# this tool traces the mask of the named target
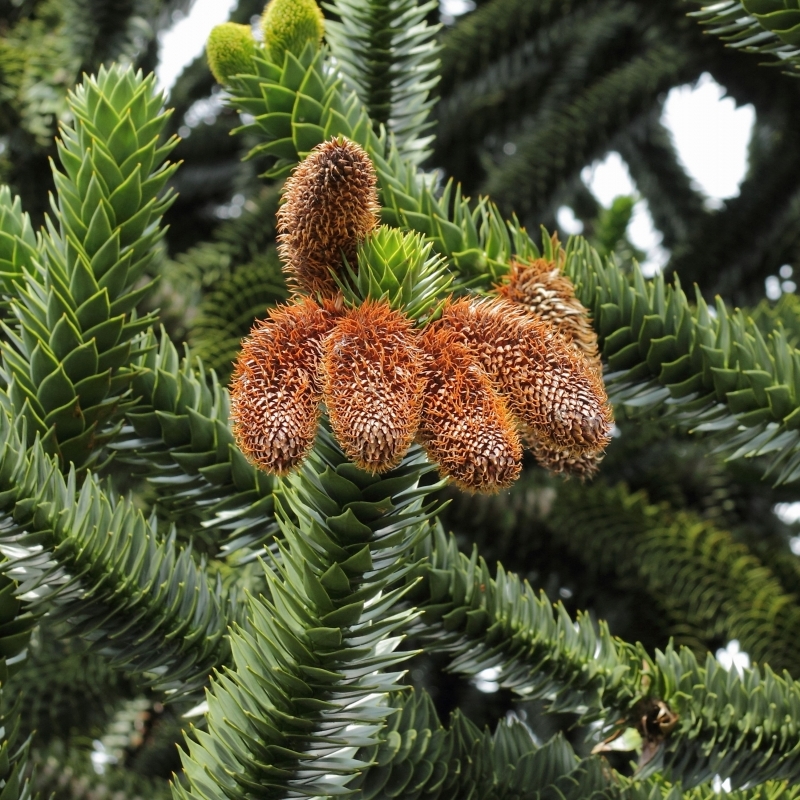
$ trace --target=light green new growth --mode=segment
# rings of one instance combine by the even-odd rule
[[[225,84],[231,75],[248,72],[252,70],[251,60],[256,51],[257,46],[250,26],[227,22],[213,27],[207,43],[206,50],[209,67],[218,83]]]
[[[4,294],[13,292],[13,281],[21,279],[23,272],[31,272],[37,251],[37,241],[28,214],[22,212],[20,199],[16,197],[12,198],[10,189],[3,185],[0,189],[0,286]]]
[[[441,255],[431,253],[433,243],[426,243],[420,234],[405,232],[382,225],[359,246],[357,272],[348,264],[349,281],[339,282],[346,300],[357,304],[366,299],[385,299],[392,308],[401,309],[406,315],[415,320],[431,313],[452,281],[452,275],[447,268],[446,261]]]
[[[262,17],[262,27],[266,49],[273,62],[278,65],[283,65],[286,52],[299,56],[309,42],[317,49],[324,34],[324,19],[321,11],[314,0],[272,0],[266,7]]]

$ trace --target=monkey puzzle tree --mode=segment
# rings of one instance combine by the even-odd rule
[[[0,418],[2,796],[241,798],[317,797],[670,798],[708,796],[711,780],[728,781],[737,797],[793,798],[800,780],[800,687],[796,681],[797,565],[770,505],[789,498],[800,471],[799,361],[789,303],[752,314],[684,294],[680,282],[601,258],[585,239],[529,234],[516,217],[424,167],[439,157],[431,117],[438,64],[433,8],[406,0],[336,0],[322,13],[313,0],[271,0],[256,40],[244,17],[214,29],[206,51],[229,115],[264,184],[243,171],[244,208],[203,244],[184,229],[170,239],[171,248],[194,246],[171,261],[164,258],[165,214],[182,224],[202,213],[197,202],[174,214],[181,171],[167,160],[181,148],[200,175],[209,142],[187,123],[188,102],[209,79],[193,66],[173,92],[182,117],[173,123],[151,78],[129,65],[103,65],[64,99],[50,212],[38,233],[11,190],[0,191],[3,322]],[[261,320],[240,348],[230,384],[159,325],[152,292],[158,278],[173,336],[181,298],[201,305],[191,334],[225,372],[256,306]],[[790,67],[792,6],[775,10],[766,2],[722,34],[760,27]],[[724,669],[708,651],[736,638],[760,664],[740,671]],[[505,692],[454,710],[457,688],[486,675]],[[445,37],[446,44],[501,3],[493,0]],[[603,91],[627,86],[633,72],[619,68]],[[595,8],[574,3],[570,26]],[[537,590],[550,583],[571,608]],[[683,20],[666,2],[652,13]],[[169,133],[185,124],[191,135],[182,143]],[[668,75],[684,74],[674,52]],[[591,115],[589,100],[568,113]],[[622,435],[612,440],[612,406]],[[470,716],[492,718],[484,730]]]

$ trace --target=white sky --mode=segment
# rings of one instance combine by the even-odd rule
[[[725,91],[705,72],[695,85],[677,87],[669,91],[661,121],[671,133],[681,162],[697,188],[704,194],[708,208],[719,208],[725,199],[736,196],[747,169],[747,149],[756,113],[751,105],[736,107],[732,98],[723,96]],[[627,167],[617,152],[611,152],[604,159],[585,169],[582,177],[600,203],[607,207],[615,196],[636,192]],[[669,254],[660,246],[661,236],[655,229],[645,200],[636,204],[628,233],[633,244],[647,253],[647,259],[642,265],[645,272],[651,274],[666,263]]]
[[[671,90],[666,100],[662,121],[671,132],[681,161],[698,189],[702,191],[710,208],[720,207],[724,200],[737,195],[747,167],[747,148],[755,115],[752,105],[736,108],[733,99],[723,97],[724,91],[706,72],[694,86],[682,86]],[[199,55],[212,28],[226,20],[237,0],[196,0],[188,16],[177,14],[175,24],[160,36],[161,58],[157,71],[158,85],[168,89],[186,65]],[[601,203],[607,207],[617,195],[635,193],[636,188],[631,179],[627,166],[618,153],[613,152],[583,171],[582,176],[586,184]],[[662,235],[655,230],[646,202],[642,200],[636,204],[628,233],[633,244],[648,254],[642,268],[650,275],[664,265],[669,255],[660,245]],[[443,13],[454,17],[473,8],[472,0],[440,0]],[[579,232],[568,208],[559,210],[559,223],[566,232]]]
[[[159,36],[160,50],[160,62],[156,70],[156,74],[159,87],[169,89],[183,69],[202,52],[206,41],[213,27],[227,20],[230,13],[237,4],[237,0],[195,0],[189,15],[184,15],[179,12],[174,14],[175,24]]]

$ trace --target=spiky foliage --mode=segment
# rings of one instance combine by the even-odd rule
[[[229,423],[229,398],[226,390],[220,386],[214,372],[207,373],[201,363],[193,362],[188,350],[183,360],[165,335],[159,344],[151,331],[141,354],[134,363],[137,368],[132,391],[141,400],[126,411],[126,423],[112,446],[124,459],[146,475],[157,496],[157,507],[176,521],[190,519],[207,527],[212,548],[235,550],[269,538],[275,530],[271,479],[250,464],[236,445]]]
[[[647,282],[636,267],[631,281],[613,264],[604,265],[585,243],[577,239],[570,247],[565,270],[576,286],[577,294],[596,316],[603,357],[611,368],[607,381],[611,397],[636,413],[664,408],[669,397],[669,412],[690,423],[697,432],[737,431],[723,444],[733,458],[769,455],[767,474],[780,483],[800,476],[800,455],[795,451],[800,435],[795,429],[797,350],[789,345],[781,327],[772,332],[766,340],[756,325],[749,321],[741,311],[730,312],[718,297],[714,318],[698,292],[695,306],[691,307],[677,280],[674,286],[667,286],[661,274]]]
[[[429,468],[418,451],[411,452],[397,469],[381,477],[360,470],[350,463],[330,436],[323,435],[302,470],[282,484],[279,514],[284,540],[271,568],[265,566],[268,588],[265,598],[251,601],[249,630],[233,632],[232,644],[234,666],[215,681],[209,696],[208,731],[197,731],[183,762],[191,789],[175,788],[175,797],[198,798],[232,797],[323,796],[340,793],[368,763],[354,757],[357,747],[376,744],[385,720],[393,713],[388,694],[397,690],[401,673],[391,670],[409,654],[397,651],[401,630],[415,614],[399,607],[412,548],[428,533],[423,497],[433,488],[419,489],[419,479]],[[274,677],[266,682],[259,677],[269,674]],[[292,607],[291,618],[282,612]]]
[[[435,312],[452,281],[452,277],[442,257],[432,253],[432,242],[425,243],[418,234],[410,234],[382,225],[359,246],[356,272],[351,268],[347,270],[347,276],[340,283],[345,300],[352,303],[367,299],[386,301],[391,308],[400,309],[411,319],[419,320]]]
[[[669,635],[700,654],[734,638],[760,663],[792,671],[795,662],[794,635],[798,611],[796,601],[775,572],[729,531],[694,512],[673,510],[665,503],[649,503],[644,492],[632,492],[621,484],[609,486],[600,481],[588,487],[561,481],[549,481],[534,473],[523,477],[507,498],[454,497],[446,518],[460,531],[477,519],[485,531],[480,542],[484,551],[493,544],[492,554],[513,556],[514,541],[524,538],[529,553],[520,561],[542,564],[547,558],[546,549],[553,546],[558,558],[574,557],[585,565],[587,584],[594,579],[629,595],[636,591],[656,610]]]
[[[418,4],[413,0],[372,0],[368,4],[349,0],[335,0],[325,6],[340,19],[326,21],[326,37],[347,79],[356,90],[375,126],[385,125],[394,136],[401,152],[416,162],[422,162],[429,153],[428,147],[433,138],[429,133],[434,123],[428,119],[434,103],[432,91],[438,82],[438,47],[434,38],[440,26],[428,24],[427,18],[436,7],[435,1]]]
[[[702,0],[693,0],[697,4],[703,6],[702,10],[693,13],[703,24],[708,26],[709,33],[719,36],[731,47],[758,54],[771,56],[790,73],[797,72],[800,40],[800,9],[782,0],[731,0],[721,3],[708,4]]]
[[[0,396],[14,439],[0,470],[8,591],[3,604],[3,652],[14,662],[45,609],[69,636],[84,637],[111,657],[108,663],[175,695],[200,689],[216,667],[208,700],[191,711],[199,720],[173,794],[178,797],[375,796],[701,798],[713,776],[752,786],[737,797],[792,797],[797,776],[797,683],[763,668],[730,673],[668,645],[666,627],[693,620],[697,652],[740,630],[754,655],[757,629],[775,654],[793,621],[791,525],[778,525],[768,511],[773,502],[793,500],[791,489],[769,490],[745,466],[738,480],[694,438],[695,474],[711,463],[693,504],[716,514],[714,526],[687,509],[654,521],[654,501],[606,488],[606,469],[624,471],[671,499],[685,491],[690,458],[663,463],[659,482],[641,465],[664,456],[670,423],[691,425],[709,406],[703,393],[659,421],[621,421],[623,443],[641,429],[644,443],[607,458],[596,491],[567,483],[562,502],[540,510],[564,538],[559,569],[587,576],[590,591],[606,580],[640,619],[656,618],[647,647],[613,638],[605,625],[553,605],[514,575],[459,554],[453,541],[430,529],[433,466],[414,445],[398,468],[376,475],[352,465],[324,423],[300,471],[276,481],[249,463],[235,444],[228,420],[228,395],[201,361],[180,357],[166,334],[146,330],[120,367],[129,382],[116,388],[122,429],[109,444],[150,481],[143,488],[112,462],[112,478],[134,489],[134,502],[118,500],[107,479],[94,474],[99,448],[68,478],[21,427],[19,410]],[[285,174],[315,147],[341,135],[360,145],[375,163],[383,222],[340,267],[341,312],[347,319],[373,304],[402,316],[412,342],[442,338],[444,350],[443,293],[470,296],[450,302],[480,305],[515,264],[553,261],[549,235],[539,250],[515,219],[508,224],[488,199],[468,200],[457,185],[420,172],[412,155],[391,143],[326,48],[311,43],[274,64],[259,45],[247,71],[229,79],[238,108],[253,115],[244,130],[258,167],[273,177]],[[505,25],[475,26],[487,42],[461,51],[466,75],[480,81],[484,54],[555,75],[544,116],[526,117],[541,95],[512,73],[506,98],[523,97],[520,115],[482,111],[486,132],[543,129],[575,100],[627,73],[629,94],[608,95],[593,139],[576,147],[552,137],[566,161],[548,166],[552,193],[576,202],[581,193],[568,176],[620,134],[664,186],[676,182],[674,169],[652,170],[653,153],[632,135],[660,101],[649,79],[665,75],[657,56],[672,47],[700,70],[697,25],[689,19],[678,44],[673,36],[684,11],[661,3],[512,3],[484,3]],[[564,269],[611,359],[626,345],[643,343],[637,363],[619,360],[608,382],[631,393],[674,387],[660,362],[647,363],[658,318],[697,374],[709,349],[702,307],[674,300],[693,337],[688,346],[658,300],[659,285],[602,260],[583,242],[575,241]],[[608,749],[630,743],[632,731],[601,746],[602,755],[577,757],[559,736],[541,747],[522,724],[492,721],[494,735],[483,733],[460,712],[446,729],[434,716],[421,684],[427,683],[441,714],[469,684],[429,677],[430,662],[469,678],[488,670],[523,701],[518,713],[543,741],[576,720],[550,714],[530,698],[602,723],[601,739],[627,727],[639,731],[642,765],[654,778],[635,777]],[[242,217],[182,259],[186,272],[165,268],[173,298],[185,291],[185,306],[225,296],[215,285],[261,257],[275,234],[266,195],[260,209],[245,199]],[[236,144],[215,150],[236,114],[223,110],[219,125],[193,128],[183,152],[208,158],[180,187],[203,186],[178,214],[173,249],[195,244],[199,206],[226,202],[216,186],[254,195],[255,177],[230,168]],[[12,305],[33,276],[57,274],[40,248],[8,201],[3,269],[14,273],[6,292]],[[506,480],[496,453],[468,458],[469,440],[456,467],[495,489]],[[477,392],[493,385],[485,372],[459,372],[469,359],[442,359],[438,379]],[[618,239],[631,200],[591,227],[596,208],[585,215],[590,237],[605,248]],[[510,545],[515,567],[542,586],[554,577],[523,558],[535,533],[529,525]],[[492,410],[485,393],[481,402],[455,402],[447,431],[491,432],[490,421],[471,427],[470,410]],[[624,541],[596,549],[576,543],[599,526],[597,548],[605,539],[604,509],[625,525]],[[122,707],[115,720],[125,741],[144,715],[154,718],[155,700]],[[13,741],[14,709],[3,718],[10,774],[22,774],[25,751]],[[211,75],[191,72],[174,93],[183,106],[210,86]],[[476,516],[459,533],[491,550],[494,529]],[[85,753],[51,753],[66,775],[88,767]],[[652,572],[646,543],[687,567]],[[704,579],[723,597],[713,621],[702,615]],[[598,576],[581,559],[598,560],[616,552],[615,573]],[[739,348],[763,357],[754,329],[745,322]],[[795,353],[775,338],[769,354],[783,370]],[[566,141],[592,122],[575,113],[560,129]],[[738,381],[763,379],[743,359],[730,368]],[[682,599],[635,604],[648,591],[657,596],[668,584]],[[668,211],[682,222],[692,199],[678,192]],[[502,518],[517,500],[503,493],[488,512]],[[737,414],[732,390],[719,399],[718,414]],[[502,354],[526,350],[526,339],[505,337]],[[479,705],[501,718],[506,694]],[[362,324],[355,345],[364,352],[376,344]],[[129,784],[126,790],[158,797],[159,785]],[[176,709],[162,738],[173,741],[181,724]],[[482,150],[496,157],[517,131]],[[142,770],[163,774],[157,758],[142,757]],[[507,424],[497,436],[512,452],[514,431]],[[645,401],[644,410],[668,412],[674,403]],[[763,619],[759,598],[765,593],[777,600]],[[790,156],[775,182],[793,182]],[[466,141],[478,115],[473,113],[460,126]],[[261,9],[239,5],[240,24]],[[159,514],[146,525],[135,503]],[[570,514],[593,497],[595,513]],[[553,459],[584,457],[555,447]],[[170,333],[193,328],[188,319],[169,327]],[[726,578],[747,575],[748,590]],[[788,97],[774,72],[776,98]],[[443,149],[453,144],[452,116]],[[109,772],[106,786],[126,787]],[[175,531],[155,520],[173,517]]]
[[[75,123],[63,127],[58,149],[64,172],[53,172],[59,196],[37,260],[45,265],[20,274],[21,287],[10,307],[16,324],[7,325],[3,353],[3,372],[13,410],[27,419],[29,435],[40,433],[65,466],[72,462],[82,467],[102,456],[100,445],[112,437],[120,417],[120,397],[126,393],[133,373],[129,368],[135,337],[152,323],[153,317],[137,317],[134,309],[150,288],[150,281],[144,279],[163,233],[159,221],[171,198],[158,196],[176,167],[163,162],[175,141],[163,142],[160,136],[169,115],[161,112],[162,97],[153,92],[154,77],[144,79],[116,66],[81,85],[69,101]]]
[[[261,258],[233,269],[229,274],[214,281],[198,303],[196,315],[192,321],[189,338],[193,353],[206,365],[225,379],[231,371],[243,338],[249,333],[255,319],[261,318],[269,308],[287,299],[288,292],[281,274],[281,266],[275,250],[271,249]]]

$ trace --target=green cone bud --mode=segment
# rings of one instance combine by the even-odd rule
[[[229,77],[235,74],[253,72],[251,60],[256,51],[257,46],[252,34],[250,26],[228,22],[214,27],[209,37],[206,48],[208,63],[214,77],[221,84],[226,83]]]
[[[286,51],[299,55],[309,41],[319,46],[324,33],[324,19],[321,11],[314,0],[271,0],[265,9],[262,18],[262,28],[264,35],[264,43],[272,61],[279,65],[283,64]]]

